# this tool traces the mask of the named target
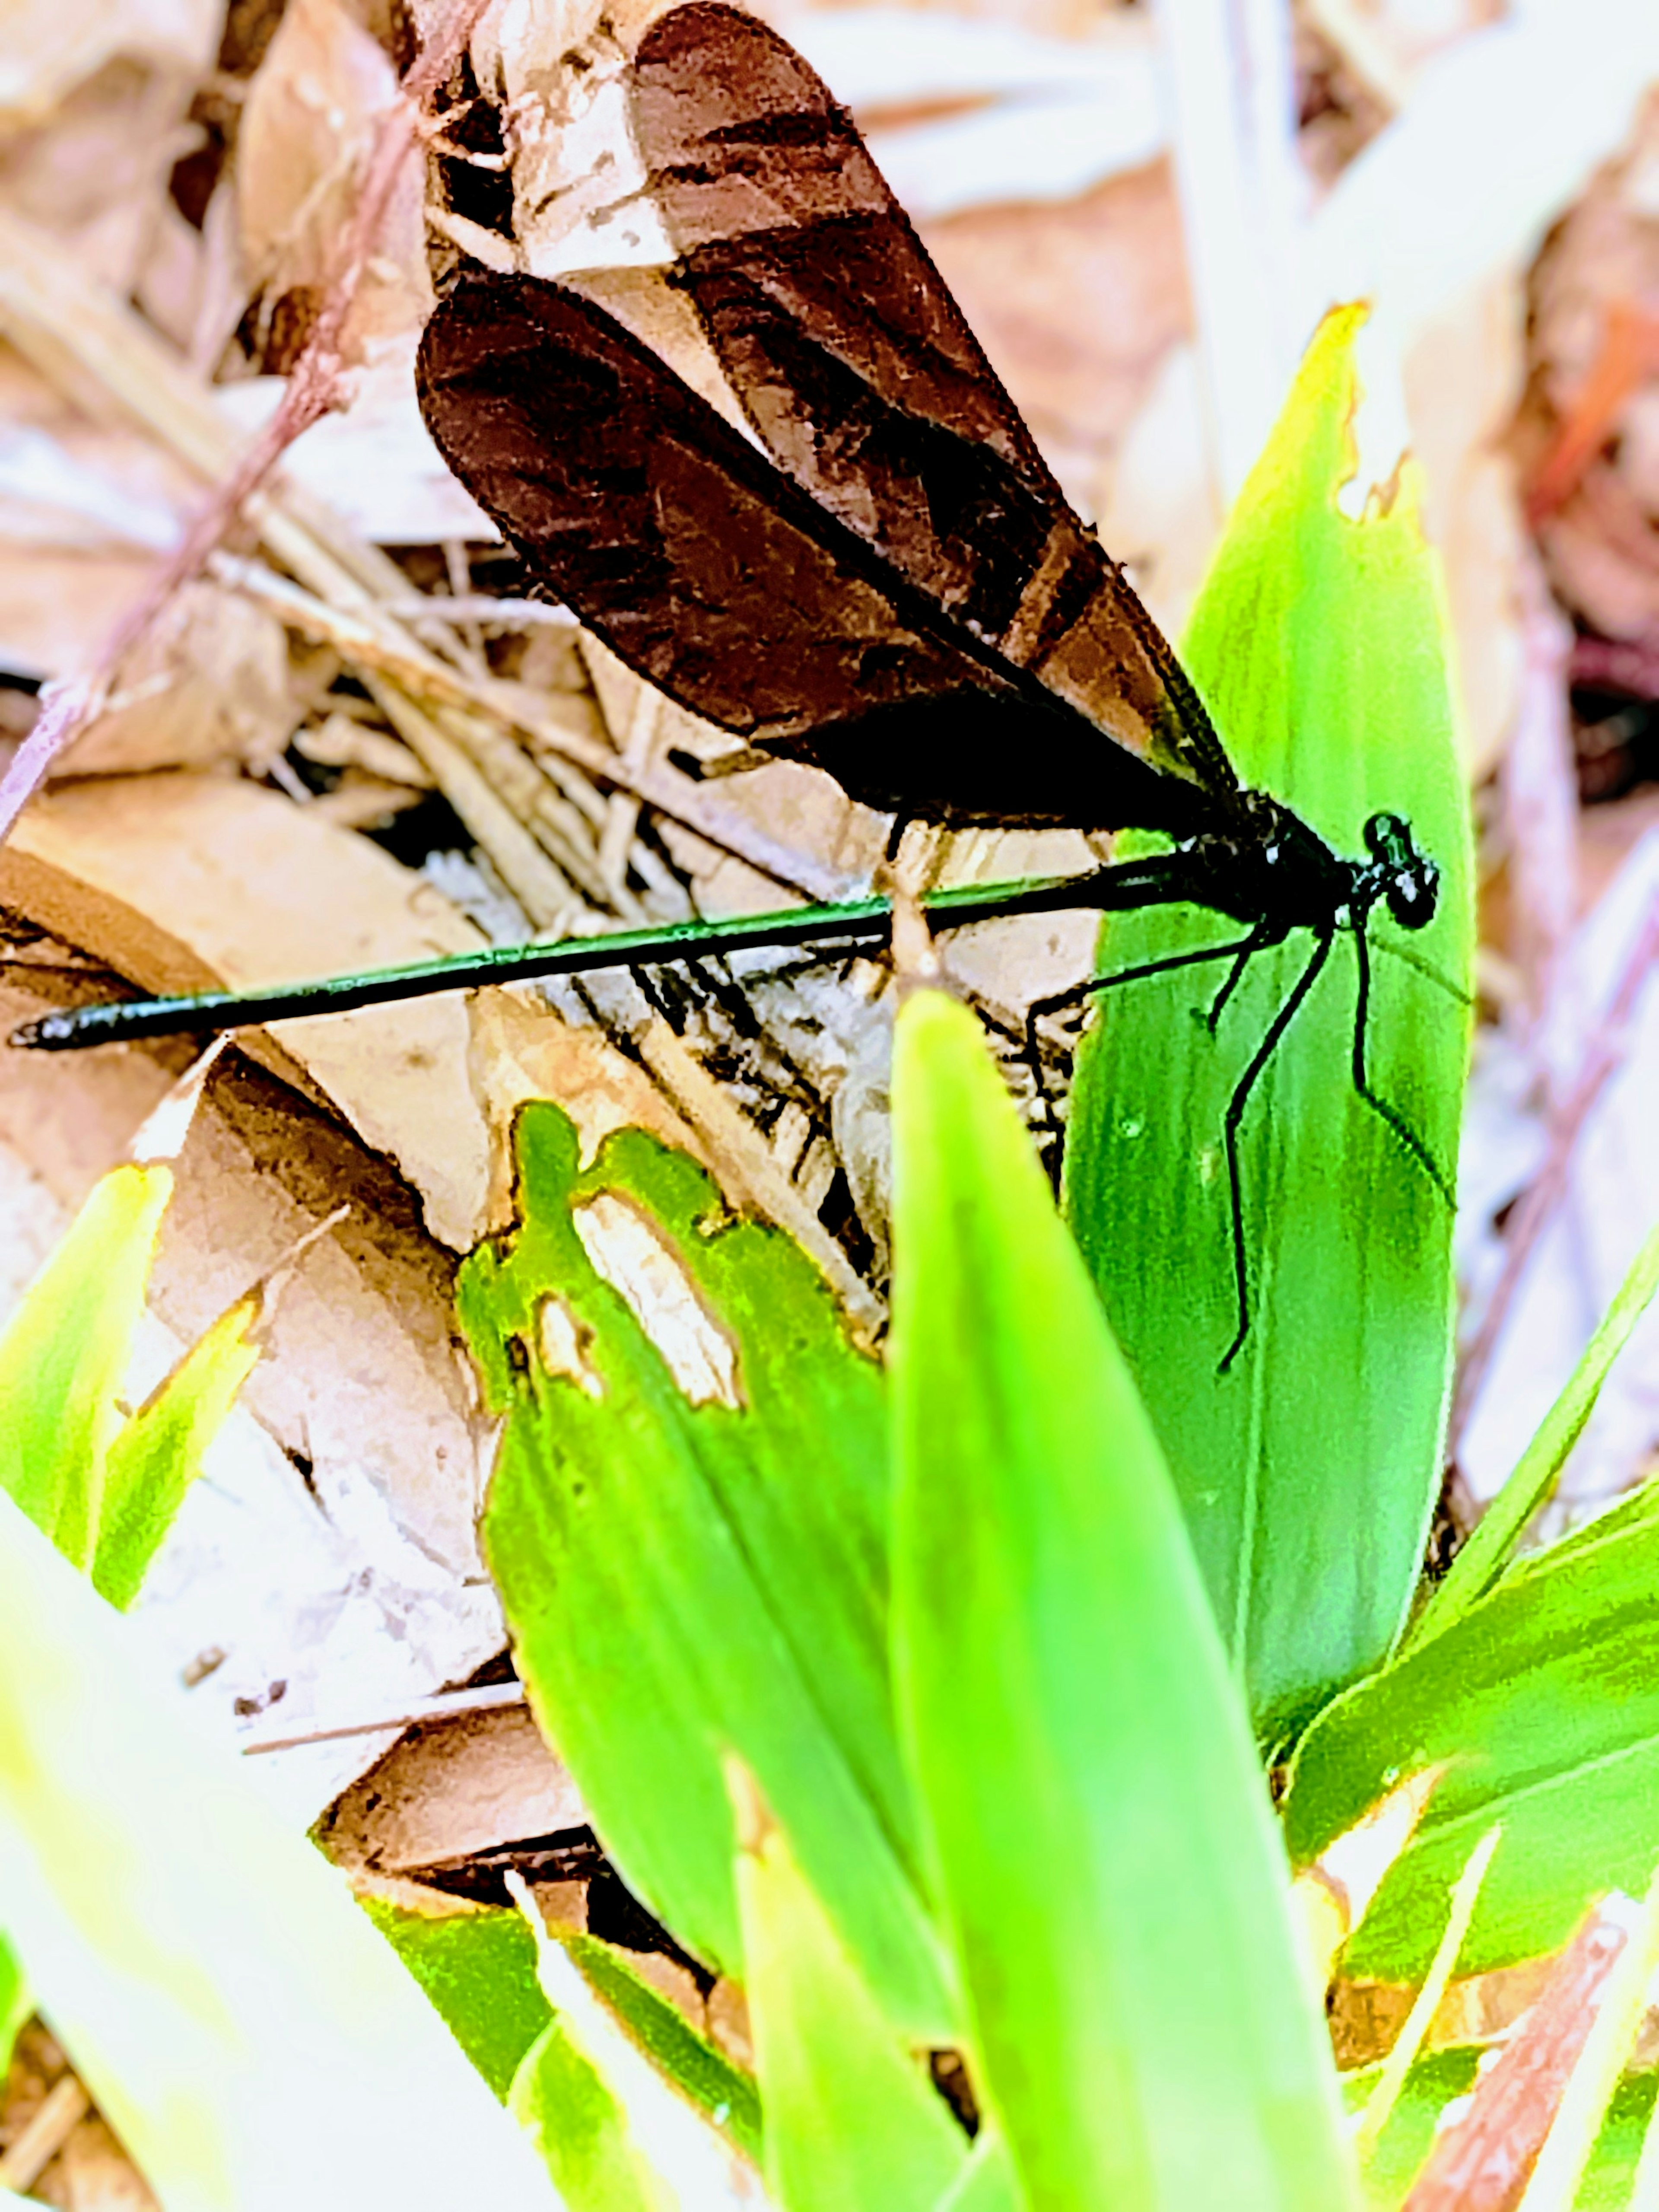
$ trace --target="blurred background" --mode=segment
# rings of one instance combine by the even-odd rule
[[[1065,484],[1174,637],[1308,337],[1329,305],[1370,301],[1353,507],[1395,495],[1404,454],[1443,568],[1481,881],[1480,1000],[1459,1225],[1465,1366],[1455,1411],[1455,1512],[1492,1493],[1573,1364],[1659,1203],[1659,8],[1638,0],[960,0],[952,5],[767,8],[847,103]],[[122,978],[148,988],[243,987],[503,939],[835,894],[868,872],[880,830],[806,770],[699,784],[683,763],[720,742],[653,699],[558,613],[524,604],[515,568],[427,443],[413,401],[411,355],[444,256],[519,252],[543,274],[591,270],[696,374],[653,273],[665,258],[619,126],[621,66],[651,8],[501,0],[398,173],[342,340],[352,404],[306,434],[194,582],[168,595],[0,860],[5,1024]],[[218,1077],[163,1263],[155,1361],[343,1198],[354,1218],[307,1258],[238,1432],[149,1607],[168,1658],[237,1724],[466,1680],[501,1641],[471,1545],[482,1447],[446,1349],[453,1263],[500,1210],[491,1149],[514,1097],[549,1087],[595,1127],[629,1115],[700,1146],[848,1286],[880,1272],[881,979],[836,985],[569,993],[545,1022],[506,997],[289,1028]],[[279,400],[331,284],[331,258],[405,69],[445,10],[416,0],[4,0],[0,27],[0,749],[27,736],[43,685],[88,673]],[[64,1064],[0,1054],[0,1290],[9,1302],[187,1054],[161,1047]],[[1638,1479],[1659,1448],[1659,1322],[1650,1316],[1571,1464],[1555,1525]],[[975,944],[962,956],[990,1014],[1088,959],[1089,926]],[[309,1818],[392,1739],[297,1753],[280,1786]],[[63,2203],[122,2203],[129,2177],[76,2182],[61,2158],[43,2185]],[[986,875],[1027,864],[1007,842],[958,857]]]

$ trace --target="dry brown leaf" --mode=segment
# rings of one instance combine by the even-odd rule
[[[1052,204],[975,210],[926,225],[926,244],[1067,489],[1087,504],[1095,479],[1147,397],[1170,346],[1191,334],[1191,314],[1176,198],[1169,165],[1164,161],[1107,182],[1075,200]]]
[[[1650,96],[1624,150],[1604,168],[1549,240],[1533,271],[1530,294],[1532,377],[1517,434],[1539,521],[1539,537],[1552,584],[1569,610],[1602,637],[1643,642],[1659,635],[1659,96]]]
[[[571,1776],[544,1745],[527,1707],[522,1706],[424,1724],[408,1732],[335,1802],[320,1829],[319,1838],[333,1860],[353,1874],[374,1877],[404,1875],[507,1844],[588,1826],[591,1817]]]
[[[709,1164],[696,1133],[638,1065],[610,1045],[597,1030],[569,1027],[521,993],[483,992],[470,1001],[472,1082],[491,1133],[491,1171],[488,1225],[493,1231],[508,1228],[514,1218],[510,1135],[517,1109],[532,1098],[555,1098],[576,1124],[584,1161],[591,1160],[605,1137],[619,1127],[637,1127]]]
[[[28,811],[0,860],[0,901],[153,991],[242,988],[477,948],[477,936],[437,892],[363,839],[314,820],[305,809],[242,781],[178,774],[63,787]],[[483,1217],[487,1177],[487,1134],[467,1079],[467,1019],[463,1004],[453,997],[282,1025],[248,1048],[277,1073],[335,1106],[368,1146],[387,1156],[421,1194],[433,1233],[458,1250],[470,1247]]]
[[[266,328],[289,301],[293,309],[276,346],[283,365],[296,357],[331,267],[378,121],[398,97],[397,74],[387,54],[339,0],[291,0],[248,92],[237,147],[236,180],[244,257],[251,276],[264,292]],[[415,148],[349,315],[343,352],[347,362],[357,361],[389,338],[418,330],[431,306],[422,217],[424,161]]]
[[[280,624],[239,595],[199,581],[174,595],[140,647],[124,662],[110,708],[86,728],[59,757],[53,773],[68,776],[137,772],[238,761],[261,775],[286,746],[302,710],[289,688],[287,636]]]
[[[462,1562],[473,1557],[471,1516],[478,1481],[469,1398],[449,1353],[451,1256],[422,1235],[409,1191],[340,1124],[258,1070],[239,1066],[216,1075],[191,1140],[153,1284],[155,1310],[182,1340],[192,1340],[310,1228],[345,1201],[354,1216],[310,1255],[272,1314],[264,1356],[246,1389],[246,1402],[283,1444],[319,1462],[332,1456],[369,1470],[402,1520],[439,1555]],[[155,1058],[142,1048],[74,1060],[8,1051],[0,1059],[0,1138],[65,1207],[78,1205],[97,1176],[123,1157],[133,1129],[167,1091],[179,1050]],[[9,1029],[58,998],[44,981],[27,992],[15,980],[0,993],[0,1017]]]
[[[1522,565],[1526,544],[1513,462],[1504,435],[1524,375],[1524,337],[1521,302],[1514,273],[1507,269],[1466,289],[1455,303],[1419,331],[1402,365],[1414,456],[1422,465],[1426,528],[1443,563],[1449,615],[1456,647],[1453,660],[1464,763],[1473,785],[1493,769],[1513,731],[1521,701],[1525,643],[1521,617]]]
[[[0,199],[17,213],[50,230],[84,274],[123,295],[132,289],[148,257],[173,164],[195,143],[196,133],[185,119],[193,78],[173,69],[114,58],[67,91],[48,115],[0,136]]]
[[[661,264],[673,257],[655,210],[641,191],[645,172],[631,138],[626,112],[625,65],[648,21],[661,10],[661,0],[624,0],[620,8],[599,0],[550,0],[550,5],[492,10],[471,43],[473,69],[482,93],[503,105],[506,143],[514,186],[515,235],[526,268],[545,276],[575,270]],[[433,15],[432,0],[416,11]]]
[[[0,54],[0,118],[40,118],[53,110],[68,93],[116,58],[164,69],[187,83],[210,67],[218,43],[222,15],[220,0],[11,0],[5,11],[5,41]]]

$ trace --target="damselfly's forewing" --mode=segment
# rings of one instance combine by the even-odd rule
[[[659,21],[634,64],[636,119],[688,285],[739,398],[787,476],[768,462],[642,343],[577,291],[522,276],[477,274],[458,283],[428,324],[418,362],[422,409],[445,459],[521,553],[538,586],[572,606],[640,675],[753,746],[819,764],[867,805],[945,822],[1192,830],[1227,826],[1237,781],[1189,683],[1125,580],[1073,514],[848,117],[793,51],[749,16],[700,0]]]
[[[757,19],[713,0],[696,0],[658,19],[633,65],[633,112],[653,193],[680,256],[680,275],[744,410],[781,466],[931,595],[1131,750],[1221,795],[1237,787],[1232,769],[1184,670],[1114,562],[1073,511],[915,231],[878,173],[853,121],[799,55]]]

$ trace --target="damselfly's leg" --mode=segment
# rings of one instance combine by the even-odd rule
[[[1371,986],[1367,917],[1360,916],[1353,923],[1357,966],[1356,1009],[1352,1063],[1353,1085],[1361,1101],[1378,1116],[1426,1175],[1449,1208],[1455,1206],[1455,1192],[1425,1144],[1398,1111],[1370,1088],[1368,1079],[1365,1058]]]
[[[1023,1057],[1030,1071],[1035,1091],[1042,1109],[1038,1130],[1044,1137],[1059,1138],[1062,1130],[1042,1072],[1037,1025],[1042,1018],[1076,1005],[1107,989],[1176,969],[1243,956],[1257,944],[1257,932],[1253,930],[1248,937],[1218,946],[1173,955],[1141,963],[1034,1000],[1027,1011]]]
[[[1228,1168],[1237,1322],[1235,1336],[1218,1364],[1218,1372],[1227,1371],[1249,1333],[1249,1277],[1244,1235],[1241,1171],[1238,1157],[1238,1132],[1251,1093],[1329,958],[1334,931],[1328,927],[1318,938],[1312,957],[1273,1021],[1231,1095],[1224,1121],[1224,1146]]]
[[[1212,1036],[1216,1032],[1221,1014],[1246,973],[1251,958],[1258,952],[1282,941],[1285,931],[1264,921],[1257,924],[1248,939],[1240,945],[1233,966],[1210,1007],[1206,1018],[1206,1024]]]

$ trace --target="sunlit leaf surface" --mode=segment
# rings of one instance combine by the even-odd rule
[[[1288,1725],[1382,1654],[1398,1629],[1413,1583],[1436,1486],[1451,1346],[1450,1214],[1445,1198],[1398,1134],[1356,1097],[1350,1075],[1358,974],[1353,939],[1344,936],[1243,1115],[1242,1164],[1251,1331],[1230,1372],[1216,1371],[1236,1330],[1236,1309],[1224,1126],[1231,1097],[1313,950],[1306,932],[1253,962],[1211,1035],[1205,1019],[1227,968],[1188,969],[1109,992],[1080,1056],[1066,1172],[1066,1209],[1166,1451],[1220,1622],[1264,1729]],[[1404,816],[1441,872],[1441,909],[1430,928],[1407,938],[1384,912],[1372,917],[1374,993],[1367,1038],[1370,1080],[1448,1178],[1453,1174],[1469,1025],[1465,1002],[1472,935],[1468,825],[1452,736],[1439,601],[1408,475],[1391,508],[1352,521],[1336,505],[1352,465],[1354,313],[1330,318],[1315,343],[1273,437],[1239,501],[1191,623],[1184,654],[1242,778],[1285,799],[1344,856],[1361,856],[1365,819],[1382,809]],[[1188,909],[1111,919],[1103,933],[1103,973],[1241,936],[1226,919]]]

